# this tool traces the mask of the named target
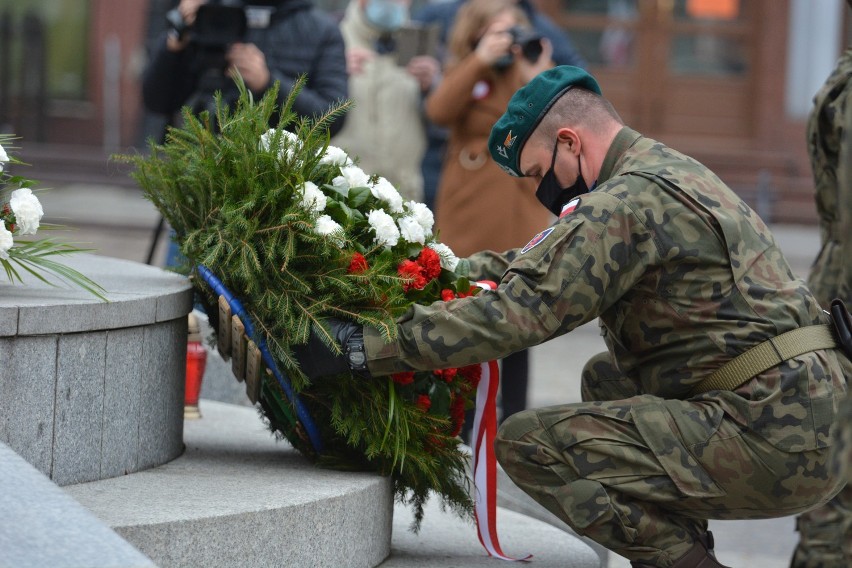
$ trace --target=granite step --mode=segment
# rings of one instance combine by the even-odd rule
[[[439,502],[433,499],[427,504],[420,532],[416,535],[408,529],[413,519],[411,509],[398,505],[394,508],[393,537],[390,557],[378,568],[497,568],[503,561],[489,557],[478,540],[475,527],[448,511],[442,511]],[[497,513],[497,528],[503,552],[509,557],[520,558],[532,554],[530,568],[598,568],[602,566],[600,558],[594,550],[579,538],[542,521],[498,506]]]
[[[393,502],[389,480],[369,473],[344,473],[315,468],[284,442],[275,442],[254,408],[201,399],[201,419],[185,421],[186,454],[169,464],[120,478],[69,486],[63,489],[162,568],[177,566],[329,567],[436,568],[493,566],[499,561],[489,558],[477,539],[475,527],[449,511],[442,511],[438,499],[430,499],[421,531],[417,535],[408,530],[413,517],[410,508]],[[496,519],[506,554],[533,553],[536,568],[599,568],[599,556],[582,540],[540,520],[501,508]]]
[[[70,497],[46,476],[13,451],[10,447],[0,442],[0,568],[31,568],[156,568],[154,563],[113,531],[92,513]]]
[[[339,472],[316,468],[285,442],[277,442],[254,409],[201,400],[202,419],[187,420],[184,427],[185,453],[177,459],[159,467],[118,478],[68,486],[63,489],[162,568],[177,566],[233,567],[238,566],[350,567],[372,568],[389,556],[393,502],[391,481],[375,474]]]

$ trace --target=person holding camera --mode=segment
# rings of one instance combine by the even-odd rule
[[[171,115],[184,106],[190,106],[196,112],[213,109],[213,96],[216,91],[222,91],[225,102],[232,104],[238,99],[238,91],[232,77],[238,73],[255,96],[262,96],[276,81],[280,83],[279,103],[283,104],[300,75],[306,74],[307,80],[292,109],[301,117],[318,117],[327,112],[332,105],[348,97],[344,44],[338,26],[327,14],[318,9],[308,0],[251,0],[247,1],[181,0],[168,19],[172,29],[159,39],[143,78],[143,103],[152,112]],[[331,125],[332,134],[340,129],[343,121],[342,116]]]
[[[540,33],[549,40],[552,48],[551,57],[555,65],[569,65],[585,68],[587,63],[565,30],[561,28],[529,0],[515,0],[515,4],[523,11],[534,30]],[[427,148],[422,164],[424,183],[424,201],[432,209],[435,201],[448,138],[448,130],[427,120]],[[412,12],[412,19],[415,23],[428,26],[437,25],[439,30],[439,59],[443,60],[449,33],[459,10],[468,0],[429,0]]]
[[[436,199],[436,226],[442,242],[450,246],[457,255],[465,257],[482,250],[502,251],[522,246],[549,221],[549,214],[536,199],[533,181],[523,178],[507,178],[497,163],[490,157],[487,142],[492,127],[505,110],[512,95],[537,74],[553,66],[550,42],[531,28],[526,17],[513,0],[471,0],[461,6],[449,37],[446,69],[443,79],[426,100],[426,114],[435,123],[449,128],[449,138]],[[503,385],[501,404],[503,418],[527,408],[528,352],[523,350],[502,359]]]
[[[436,58],[427,54],[416,55],[408,61],[401,61],[400,43],[403,32],[416,30],[406,27],[409,21],[410,0],[351,0],[340,25],[345,42],[350,96],[355,106],[348,111],[346,123],[340,132],[332,139],[332,143],[344,149],[349,155],[357,156],[361,168],[370,173],[381,175],[394,184],[406,200],[423,201],[423,182],[421,163],[426,146],[426,132],[421,116],[421,101],[439,71],[440,65]]]

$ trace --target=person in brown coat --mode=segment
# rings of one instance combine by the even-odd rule
[[[534,34],[526,17],[513,0],[471,0],[460,8],[448,42],[448,57],[444,78],[427,99],[425,105],[427,116],[436,124],[449,128],[450,134],[435,204],[435,225],[441,241],[462,258],[482,250],[504,251],[522,246],[551,222],[550,212],[535,198],[535,183],[528,179],[508,177],[490,156],[487,146],[488,137],[494,124],[505,111],[512,95],[538,73],[553,66],[551,59],[552,48],[548,40]],[[502,360],[504,378],[501,402],[503,418],[526,408],[528,375],[528,351],[521,351]]]

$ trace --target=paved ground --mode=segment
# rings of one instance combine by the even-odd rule
[[[142,198],[140,191],[128,188],[77,184],[55,188],[40,195],[46,214],[46,220],[67,225],[76,230],[55,234],[63,240],[89,244],[100,254],[142,262],[146,259],[151,245],[153,231],[159,216],[151,204]],[[604,350],[596,324],[589,324],[568,335],[533,349],[532,354],[530,405],[542,406],[579,401],[579,373],[588,356]],[[736,567],[786,568],[797,538],[792,517],[763,521],[731,521],[710,523],[716,537],[718,557],[724,564]],[[775,226],[774,231],[794,270],[804,276],[820,245],[816,227]],[[607,568],[625,568],[630,565],[621,557],[612,554]],[[161,264],[165,254],[164,237],[154,254],[154,264]]]

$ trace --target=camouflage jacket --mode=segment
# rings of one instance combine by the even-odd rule
[[[760,342],[794,328],[825,322],[823,313],[803,281],[796,279],[764,222],[716,176],[698,162],[624,127],[607,153],[594,190],[569,203],[560,218],[523,248],[500,254],[485,251],[470,258],[476,277],[500,281],[497,289],[466,298],[416,307],[398,321],[399,340],[386,345],[376,331],[365,330],[368,366],[375,375],[401,370],[451,367],[498,358],[551,339],[599,316],[610,353],[623,374],[639,383],[643,392],[664,398],[689,399],[694,386],[722,364]],[[732,392],[712,391],[701,396],[789,452],[828,444],[829,427],[844,389],[835,350],[806,354],[760,375]]]
[[[841,57],[835,69],[814,98],[814,106],[808,120],[808,145],[816,192],[815,199],[820,221],[822,248],[809,276],[808,283],[818,300],[826,306],[835,297],[852,304],[852,205],[852,48],[848,48]]]

